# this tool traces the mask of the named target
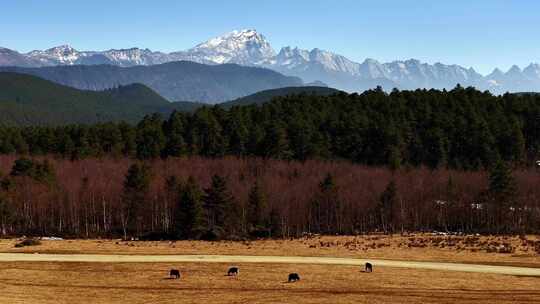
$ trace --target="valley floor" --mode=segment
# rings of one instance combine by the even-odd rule
[[[540,303],[540,277],[457,271],[415,268],[415,264],[407,265],[405,261],[448,262],[503,266],[531,267],[531,275],[540,272],[540,256],[534,249],[538,236],[529,236],[525,239],[514,237],[475,237],[466,241],[460,237],[443,237],[443,241],[451,246],[441,245],[440,236],[418,235],[411,236],[317,237],[286,241],[276,240],[245,242],[126,242],[118,240],[78,240],[42,241],[42,245],[14,249],[15,240],[0,240],[0,303],[250,303],[500,303]],[[483,249],[472,248],[486,246],[491,243],[512,247],[513,253],[498,253],[489,248]],[[361,267],[347,264],[363,263],[366,259],[374,262],[375,270],[373,274],[361,273]],[[225,276],[228,267],[234,264],[241,268],[240,277],[234,278]],[[178,268],[182,273],[181,280],[167,279],[170,268]],[[303,280],[296,283],[285,283],[290,272],[298,272]],[[191,254],[204,255],[241,255],[249,257],[180,257]],[[17,253],[41,253],[23,256],[29,260],[23,262]],[[101,254],[99,263],[87,254]],[[483,266],[453,264],[453,266],[474,268]],[[68,263],[57,254],[67,254]],[[313,256],[299,260],[298,256]],[[375,259],[402,260],[396,262]],[[332,265],[340,257],[338,265]],[[411,266],[406,268],[388,266]]]

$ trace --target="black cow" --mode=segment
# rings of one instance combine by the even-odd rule
[[[293,273],[289,274],[288,278],[288,282],[295,282],[300,280],[300,276],[296,273]]]
[[[233,267],[229,268],[229,269],[227,273],[228,276],[237,276],[239,273],[239,268],[237,267]]]
[[[171,269],[169,275],[171,277],[175,279],[180,279],[180,271],[176,269]]]
[[[368,262],[368,263],[365,264],[365,272],[371,273],[372,271],[373,273],[373,268],[372,264]]]

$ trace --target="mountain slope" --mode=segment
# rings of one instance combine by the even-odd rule
[[[29,75],[13,73],[0,72],[0,124],[9,125],[31,125],[42,124],[53,125],[69,123],[91,123],[111,121],[126,121],[135,122],[141,119],[144,115],[156,112],[168,113],[175,109],[180,109],[190,105],[172,104],[144,85],[134,84],[104,91],[84,91],[61,85],[36,77]]]
[[[14,66],[27,67],[38,66],[40,63],[27,56],[21,54],[15,51],[5,48],[0,47],[0,66]]]
[[[125,121],[134,123],[139,121],[145,115],[156,113],[167,115],[174,111],[192,112],[208,104],[182,101],[169,102],[151,89],[141,84],[133,84],[100,91],[81,90],[55,83],[32,75],[7,72],[0,72],[0,125],[59,125],[73,123],[81,123],[88,124],[112,121]],[[237,105],[259,104],[267,102],[276,97],[300,94],[312,94],[325,96],[341,92],[332,88],[309,86],[307,87],[289,87],[263,91],[241,98],[221,104],[221,106],[227,108]]]
[[[141,83],[151,88],[169,100],[198,101],[208,103],[214,103],[221,102],[252,94],[264,90],[292,86],[299,86],[303,84],[300,78],[285,76],[274,71],[262,68],[246,67],[232,64],[218,65],[205,65],[192,62],[183,61],[147,66],[122,67],[107,65],[90,65],[60,66],[36,68],[1,67],[0,71],[5,71],[30,74],[61,84],[80,89],[91,90],[102,90],[121,85],[136,83]]]
[[[341,92],[341,91],[332,88],[324,87],[309,86],[305,87],[289,87],[262,91],[251,95],[227,102],[220,104],[221,107],[227,108],[235,106],[240,106],[254,104],[262,104],[270,101],[274,98],[279,97],[283,97],[292,95],[305,94],[309,94],[321,96],[326,96],[334,94]]]

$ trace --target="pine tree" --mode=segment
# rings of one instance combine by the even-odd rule
[[[510,128],[507,143],[507,147],[509,156],[509,160],[510,160],[516,163],[519,163],[524,160],[526,143],[522,130],[522,128],[517,121],[514,120],[511,125],[511,130]]]
[[[185,239],[196,239],[200,237],[204,230],[204,216],[202,204],[202,193],[196,181],[193,177],[189,177],[186,183],[180,188],[180,192],[176,210],[174,226],[178,238]]]
[[[264,228],[265,222],[265,211],[267,202],[266,201],[266,196],[263,190],[260,186],[257,180],[253,185],[249,193],[248,198],[248,222],[252,230],[259,230]]]
[[[177,176],[172,175],[167,178],[165,182],[165,190],[167,199],[172,201],[176,201],[180,192],[181,188],[181,184]]]
[[[222,126],[210,108],[204,107],[195,113],[194,118],[192,122],[193,126],[191,131],[192,135],[192,150],[197,151],[202,155],[214,157],[223,156],[227,151],[228,144],[224,135],[223,137],[223,128]]]
[[[234,198],[228,189],[225,178],[215,174],[212,178],[211,186],[205,190],[204,203],[204,207],[206,211],[208,230],[218,238],[223,237],[225,232],[229,234],[233,232],[234,225],[237,220],[235,220],[235,215],[237,218],[237,210],[235,210]]]
[[[160,114],[155,114],[151,116],[147,116],[138,124],[137,129],[136,137],[137,157],[140,159],[150,159],[160,157],[161,153],[165,146],[165,136],[163,132],[162,125],[162,120]]]
[[[517,188],[516,183],[512,174],[511,169],[507,166],[505,162],[499,159],[490,171],[489,178],[489,187],[487,192],[490,205],[495,214],[494,220],[497,232],[504,232],[503,231],[508,232],[508,214],[512,209],[516,211],[516,202]]]
[[[170,116],[168,120],[165,124],[164,129],[166,137],[166,144],[165,148],[163,152],[164,156],[171,156],[176,157],[181,156],[187,154],[187,147],[186,143],[184,139],[184,117],[183,113],[174,111]]]
[[[246,144],[247,154],[253,156],[255,155],[259,156],[263,156],[264,155],[262,147],[263,143],[264,135],[263,129],[258,125],[253,125],[249,130],[247,142]]]
[[[249,132],[246,126],[245,120],[240,111],[236,111],[236,109],[231,109],[230,114],[227,120],[226,130],[225,131],[229,138],[229,152],[235,155],[242,156],[247,154]]]
[[[397,147],[392,147],[389,152],[388,159],[388,163],[389,169],[393,172],[399,170],[401,166],[402,156],[401,158],[401,153]]]
[[[430,168],[435,169],[446,164],[447,160],[447,140],[443,134],[442,130],[436,127],[429,131],[426,137],[425,144],[426,151],[425,152],[426,157],[425,161]]]
[[[279,211],[277,208],[272,208],[270,212],[268,220],[268,224],[270,232],[270,237],[278,237],[280,234],[283,235],[282,227],[281,218]]]
[[[286,130],[279,121],[273,121],[268,124],[265,131],[266,131],[264,140],[263,141],[263,146],[264,156],[273,158],[282,159],[289,159],[293,156],[289,145],[289,141]]]
[[[393,230],[394,211],[393,210],[397,203],[397,188],[395,182],[392,180],[381,194],[379,201],[378,209],[380,217],[380,221],[382,226],[385,233],[392,232]]]
[[[338,193],[338,188],[332,175],[329,172],[319,184],[319,191],[315,194],[311,204],[311,224],[314,231],[321,233],[326,233],[341,232],[342,225],[341,220],[341,204]]]
[[[122,198],[122,206],[120,213],[124,234],[124,238],[127,238],[127,233],[136,230],[137,233],[140,232],[139,225],[135,225],[142,222],[141,220],[144,213],[144,208],[147,201],[148,194],[151,176],[149,167],[144,164],[132,164],[130,167],[126,175],[124,182]]]

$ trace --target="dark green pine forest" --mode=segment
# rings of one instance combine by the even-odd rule
[[[488,168],[499,159],[517,166],[533,166],[540,147],[540,96],[531,94],[509,94],[497,96],[470,88],[457,87],[451,91],[425,90],[384,92],[379,88],[359,94],[334,93],[330,95],[304,94],[281,96],[261,105],[245,105],[226,108],[219,106],[203,106],[191,112],[164,110],[166,102],[137,84],[102,92],[84,92],[85,96],[77,96],[77,103],[61,103],[48,90],[46,95],[37,88],[16,96],[4,91],[0,92],[0,99],[18,101],[2,103],[1,122],[8,123],[13,111],[24,111],[23,119],[41,121],[57,119],[64,121],[77,118],[85,121],[81,113],[90,107],[102,122],[94,124],[71,124],[56,126],[0,126],[0,153],[7,154],[11,153],[35,155],[55,154],[72,159],[109,155],[135,157],[139,159],[163,158],[196,155],[215,158],[227,155],[248,156],[289,160],[326,159],[348,160],[355,163],[373,166],[388,166],[392,168],[426,166],[430,168],[451,168],[469,170]],[[114,122],[120,111],[133,115],[132,121],[146,111],[159,113],[144,116],[138,123]],[[46,103],[48,112],[24,102],[28,98],[36,100],[36,96],[41,96],[39,102]],[[114,103],[114,107],[107,106],[107,111],[98,110],[106,103]],[[92,96],[97,94],[101,97],[93,101]]]

